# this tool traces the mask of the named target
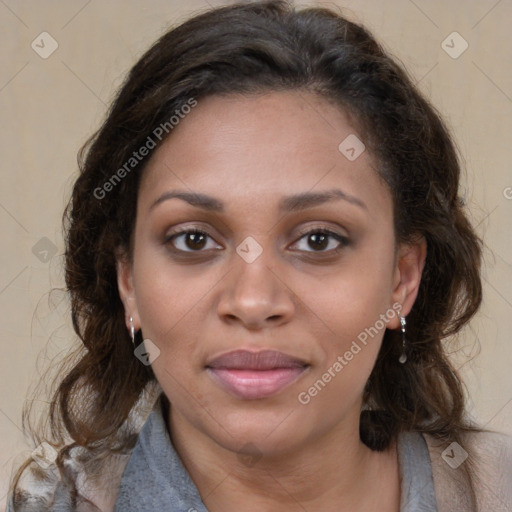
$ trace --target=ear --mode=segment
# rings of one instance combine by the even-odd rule
[[[404,317],[408,315],[412,308],[417,296],[426,259],[427,249],[427,244],[425,238],[421,235],[409,243],[400,245],[397,251],[396,263],[394,271],[392,297],[391,296],[392,304],[400,303],[401,307],[399,314]],[[397,314],[388,323],[388,329],[397,329],[401,325]]]
[[[117,281],[119,294],[124,306],[125,314],[125,322],[128,330],[130,326],[129,318],[132,317],[134,326],[136,331],[140,328],[140,321],[137,307],[133,282],[133,270],[132,265],[128,257],[124,251],[118,250],[116,253],[116,263]]]

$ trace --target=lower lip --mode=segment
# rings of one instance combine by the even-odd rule
[[[294,367],[292,368],[278,368],[270,370],[241,370],[221,368],[207,368],[209,374],[225,389],[236,397],[244,399],[259,399],[268,397],[277,393],[298,379],[307,367]]]

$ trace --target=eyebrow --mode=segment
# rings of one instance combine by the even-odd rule
[[[327,202],[331,202],[337,200],[344,200],[363,209],[368,209],[365,203],[358,198],[346,193],[339,189],[333,189],[320,192],[307,192],[289,196],[282,198],[279,203],[279,210],[283,212],[292,212],[301,211]],[[201,193],[192,193],[181,191],[169,191],[164,193],[155,200],[150,207],[150,211],[160,204],[168,200],[175,198],[183,200],[193,206],[207,211],[223,213],[225,211],[224,204],[221,200]]]

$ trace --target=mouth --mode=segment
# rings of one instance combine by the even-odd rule
[[[220,356],[208,362],[205,367],[208,373],[216,383],[235,397],[243,399],[259,399],[268,397],[276,394],[297,380],[310,366],[305,361],[274,350],[265,350],[257,352],[253,352],[246,350],[236,350]]]

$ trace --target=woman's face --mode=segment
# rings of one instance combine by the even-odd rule
[[[161,352],[151,365],[171,405],[171,418],[235,453],[255,448],[260,454],[278,454],[315,441],[338,430],[357,437],[362,392],[375,362],[386,327],[399,328],[397,309],[406,316],[416,296],[425,254],[424,244],[395,248],[391,194],[374,169],[375,162],[354,137],[362,138],[343,111],[311,93],[281,92],[255,96],[210,97],[200,100],[152,156],[144,172],[139,189],[132,265],[120,259],[118,269],[119,287],[128,317]]]

